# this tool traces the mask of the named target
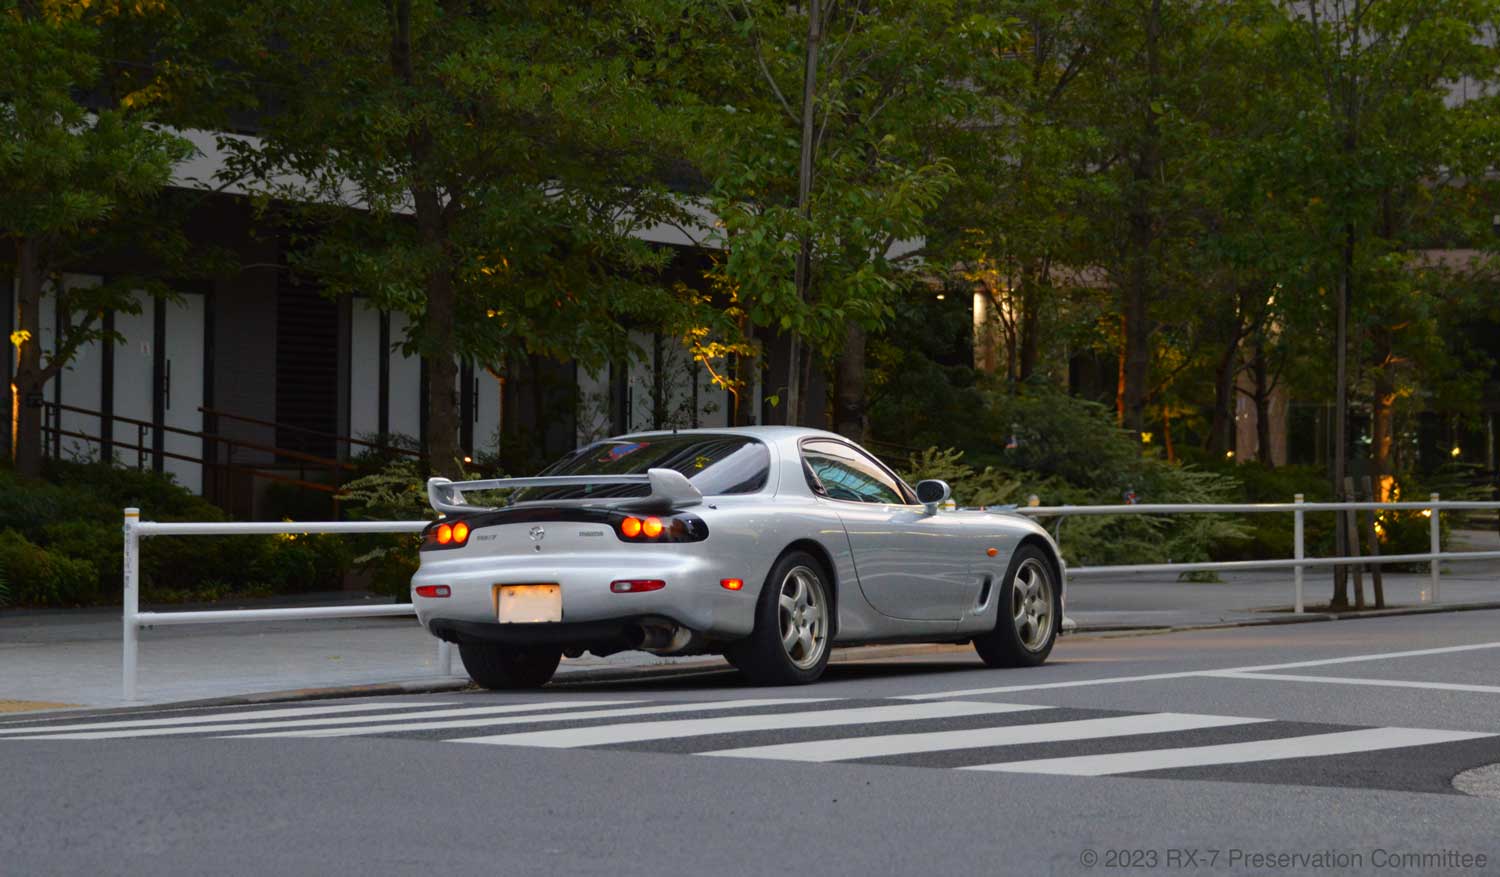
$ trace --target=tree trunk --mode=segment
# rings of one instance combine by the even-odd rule
[[[1275,463],[1272,445],[1271,420],[1271,396],[1273,389],[1269,384],[1268,368],[1263,345],[1257,344],[1252,367],[1257,436],[1257,457],[1259,462],[1267,468],[1274,468]]]
[[[1039,356],[1040,338],[1039,300],[1041,296],[1036,288],[1038,281],[1037,275],[1033,272],[1023,278],[1023,285],[1019,299],[1021,310],[1018,320],[1019,332],[1018,381],[1023,384],[1030,379],[1036,371]]]
[[[23,239],[17,243],[17,268],[19,292],[17,307],[17,331],[30,336],[21,344],[14,379],[17,410],[14,455],[15,472],[23,477],[36,478],[41,477],[43,409],[39,402],[46,381],[41,362],[40,308],[43,291],[43,269],[37,242],[31,239]]]
[[[822,37],[821,23],[822,0],[809,0],[805,71],[802,100],[802,126],[798,180],[798,210],[805,223],[811,223],[811,194],[814,168],[815,116],[819,54]],[[788,357],[787,425],[801,424],[805,386],[802,380],[803,343],[800,334],[793,329]],[[811,242],[808,230],[800,234],[799,249],[794,271],[794,284],[799,304],[808,301],[811,269]]]
[[[1220,355],[1215,365],[1214,406],[1207,449],[1216,458],[1221,458],[1233,447],[1234,413],[1236,398],[1236,379],[1238,371],[1238,355],[1239,339],[1238,334]]]
[[[1144,427],[1150,360],[1149,342],[1152,328],[1148,325],[1152,252],[1155,239],[1155,218],[1152,191],[1161,168],[1161,138],[1157,105],[1160,87],[1161,0],[1151,0],[1145,24],[1145,44],[1148,90],[1144,108],[1139,150],[1133,165],[1128,208],[1127,271],[1121,291],[1121,312],[1123,320],[1122,372],[1118,405],[1122,423],[1131,432],[1138,435]]]
[[[864,441],[867,425],[865,402],[866,380],[866,330],[852,321],[846,329],[844,348],[838,366],[834,430],[855,441]]]

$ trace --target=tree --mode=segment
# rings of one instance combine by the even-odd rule
[[[1350,328],[1357,327],[1365,303],[1360,293],[1392,254],[1402,249],[1398,205],[1430,187],[1447,185],[1446,170],[1462,138],[1453,126],[1463,115],[1450,103],[1452,84],[1468,77],[1491,82],[1497,72],[1495,49],[1485,45],[1485,34],[1500,18],[1500,6],[1490,0],[1343,0],[1310,4],[1279,0],[1287,22],[1279,33],[1280,66],[1317,96],[1291,123],[1283,138],[1287,151],[1284,165],[1309,193],[1308,236],[1315,249],[1320,287],[1333,290],[1335,433],[1332,475],[1335,493],[1342,493],[1347,467]],[[1375,350],[1380,380],[1389,380],[1388,341],[1377,331]],[[1386,416],[1392,396],[1389,383],[1377,386],[1377,420],[1388,433]],[[1384,435],[1377,444],[1376,474],[1383,474],[1389,443]],[[1346,605],[1348,600],[1341,576],[1336,579],[1333,604]]]
[[[108,88],[100,46],[108,29],[171,13],[164,4],[68,2],[64,0],[13,0],[0,4],[0,177],[6,181],[6,195],[0,199],[0,235],[7,239],[18,294],[16,330],[8,341],[17,350],[13,385],[5,389],[4,408],[16,411],[13,454],[17,472],[30,477],[40,476],[42,448],[42,388],[70,362],[82,346],[105,337],[100,318],[105,310],[135,312],[139,307],[129,289],[140,284],[122,277],[96,288],[61,284],[59,272],[85,255],[103,250],[122,232],[144,241],[151,236],[127,220],[131,211],[143,207],[162,193],[176,164],[191,154],[187,141],[152,125],[153,82],[123,94]],[[49,290],[58,297],[61,319],[51,350],[42,350],[40,302]]]
[[[972,94],[961,81],[970,57],[1002,47],[1007,34],[992,17],[970,14],[947,0],[892,5],[856,0],[819,0],[791,5],[761,0],[721,1],[712,39],[726,48],[706,65],[694,160],[710,183],[706,203],[723,225],[712,242],[725,250],[720,280],[737,291],[752,325],[785,333],[790,339],[785,400],[788,424],[806,417],[804,389],[814,360],[841,357],[835,418],[840,430],[855,436],[863,431],[865,332],[887,320],[902,271],[917,262],[926,219],[951,181],[953,171],[940,146],[942,135],[970,117]]]
[[[1038,372],[1046,332],[1054,337],[1069,327],[1063,324],[1072,292],[1088,286],[1084,270],[1089,262],[1079,246],[1087,228],[1080,205],[1100,194],[1100,177],[1090,164],[1096,135],[1079,108],[1078,88],[1104,48],[1088,3],[1081,0],[1015,0],[995,10],[1017,23],[1017,42],[1009,50],[978,59],[969,76],[981,102],[974,119],[950,137],[956,165],[956,183],[943,204],[942,228],[935,243],[986,299],[985,316],[1000,329],[1006,348],[1005,375],[1016,389]]]
[[[329,294],[358,293],[412,318],[405,346],[426,362],[426,448],[433,471],[451,476],[457,469],[457,412],[453,394],[459,355],[505,374],[511,397],[532,379],[539,358],[575,358],[591,366],[607,361],[627,344],[624,325],[638,318],[657,323],[681,313],[682,302],[654,278],[668,256],[631,235],[637,229],[680,217],[680,205],[663,181],[679,132],[668,109],[692,44],[675,3],[461,2],[457,0],[368,0],[338,4],[268,1],[249,13],[262,21],[263,62],[257,71],[275,95],[260,143],[239,142],[232,172],[263,180],[264,199],[286,217],[294,240],[289,267],[318,281]]]

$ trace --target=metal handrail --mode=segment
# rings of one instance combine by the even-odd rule
[[[1048,517],[1171,514],[1292,513],[1294,517],[1294,558],[1152,564],[1098,565],[1083,567],[1065,566],[1064,575],[1074,577],[1093,577],[1116,574],[1128,574],[1290,568],[1294,569],[1294,613],[1304,613],[1303,576],[1305,567],[1336,566],[1376,566],[1391,563],[1428,563],[1432,600],[1437,601],[1440,595],[1439,560],[1500,559],[1500,551],[1442,552],[1440,517],[1443,510],[1500,510],[1500,501],[1443,501],[1438,493],[1432,493],[1428,501],[1389,501],[1305,502],[1300,493],[1289,503],[1128,504],[1124,505],[1006,507],[1006,511],[1031,517]],[[1380,555],[1313,558],[1305,557],[1305,513],[1334,511],[1405,510],[1430,512],[1430,551],[1424,554]]]
[[[273,428],[301,433],[321,438],[333,439],[334,441],[423,459],[422,452],[387,444],[385,445],[351,437],[309,428],[260,419],[201,406],[197,409],[204,414]]]
[[[126,508],[124,512],[123,536],[122,663],[122,684],[124,700],[137,700],[139,630],[144,627],[191,624],[414,615],[412,604],[388,604],[298,607],[251,610],[217,610],[142,612],[139,607],[139,541],[143,538],[157,536],[353,534],[397,534],[421,532],[427,521],[297,522],[158,522],[140,521],[138,508]],[[439,671],[452,676],[452,651],[449,642],[439,640],[438,649]]]

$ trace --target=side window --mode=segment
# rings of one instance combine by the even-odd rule
[[[810,441],[803,444],[802,451],[810,486],[815,490],[821,489],[829,498],[850,501],[892,504],[906,504],[906,499],[894,479],[861,454],[838,442],[824,441]]]

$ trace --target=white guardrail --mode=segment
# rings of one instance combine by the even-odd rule
[[[414,615],[414,610],[410,603],[196,611],[146,612],[139,611],[139,540],[144,537],[165,536],[279,535],[417,533],[427,526],[427,521],[318,522],[157,522],[139,521],[139,509],[127,508],[124,512],[123,580],[123,694],[126,701],[136,701],[138,689],[138,668],[137,659],[139,630],[144,627],[171,625]],[[438,666],[441,673],[452,675],[452,649],[448,641],[438,640]]]
[[[1304,613],[1303,574],[1306,567],[1374,565],[1429,562],[1431,582],[1431,599],[1436,603],[1440,593],[1439,561],[1444,560],[1500,559],[1500,551],[1442,552],[1440,538],[1440,513],[1445,510],[1500,510],[1500,501],[1442,501],[1438,493],[1432,493],[1429,501],[1363,502],[1305,502],[1301,493],[1290,503],[1214,504],[1140,504],[1084,506],[1018,507],[1015,512],[1032,517],[1057,517],[1095,515],[1290,513],[1294,515],[1294,554],[1293,558],[1229,561],[1066,567],[1065,574],[1070,578],[1139,573],[1177,573],[1195,571],[1230,571],[1256,569],[1293,568],[1294,612]],[[1360,511],[1409,510],[1430,512],[1430,552],[1421,554],[1375,555],[1311,558],[1305,556],[1305,513],[1313,512]]]
[[[1441,552],[1439,516],[1442,510],[1500,510],[1500,502],[1441,501],[1437,493],[1427,502],[1304,502],[1300,493],[1292,503],[1230,504],[1153,504],[1033,507],[1015,508],[1016,513],[1036,517],[1059,517],[1088,515],[1294,513],[1294,557],[1290,559],[1068,567],[1065,572],[1069,577],[1089,577],[1116,574],[1290,568],[1294,570],[1295,612],[1303,612],[1303,572],[1306,567],[1430,562],[1432,600],[1439,599],[1439,560],[1500,559],[1500,551]],[[169,625],[414,615],[411,604],[389,604],[195,611],[143,612],[139,610],[139,539],[149,536],[180,536],[417,533],[430,523],[426,521],[319,522],[189,522],[167,523],[140,521],[138,508],[124,510],[123,594],[123,690],[126,701],[138,699],[138,640],[140,628]],[[1304,516],[1307,512],[1329,512],[1341,510],[1406,510],[1431,511],[1431,552],[1420,554],[1311,558],[1305,557]],[[439,640],[438,665],[441,673],[452,675],[452,651],[449,642]]]

